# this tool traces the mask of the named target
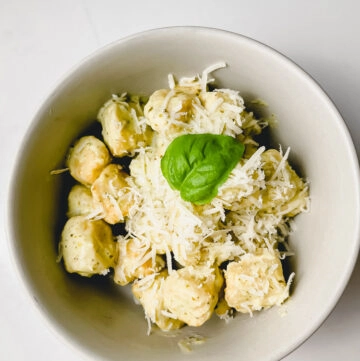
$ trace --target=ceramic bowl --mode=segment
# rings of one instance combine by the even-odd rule
[[[359,171],[354,147],[343,120],[333,103],[315,81],[294,63],[276,51],[256,41],[240,35],[214,29],[191,27],[177,27],[148,31],[120,40],[101,49],[70,71],[47,98],[35,116],[20,149],[13,177],[9,205],[10,242],[17,269],[31,299],[54,330],[64,339],[91,360],[171,360],[222,361],[238,360],[255,361],[280,359],[304,342],[321,324],[333,309],[349,280],[359,249]],[[310,212],[296,217],[296,230],[291,236],[289,242],[295,253],[291,265],[296,276],[291,292],[291,298],[280,309],[276,307],[256,314],[252,317],[240,314],[227,324],[215,316],[201,328],[186,327],[177,333],[169,335],[157,332],[147,336],[147,326],[142,309],[134,303],[128,288],[121,288],[105,278],[101,282],[68,275],[57,261],[58,220],[64,210],[64,196],[61,176],[52,176],[50,171],[63,166],[65,156],[70,145],[93,122],[101,105],[114,93],[128,92],[146,94],[167,86],[167,74],[172,73],[177,77],[194,75],[218,61],[225,61],[229,67],[214,72],[217,86],[239,90],[245,100],[262,99],[268,104],[264,111],[275,116],[278,122],[270,134],[273,143],[291,147],[291,161],[310,184],[311,204]],[[193,334],[204,336],[207,341],[185,356],[178,347],[178,340]]]

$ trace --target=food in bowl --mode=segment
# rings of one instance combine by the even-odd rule
[[[210,89],[209,73],[226,65],[219,63],[204,70],[201,76],[181,78],[177,81],[169,75],[169,88],[154,91],[149,98],[127,94],[115,95],[103,105],[97,116],[102,128],[101,138],[91,134],[79,137],[69,151],[66,166],[75,182],[68,195],[67,220],[63,229],[59,249],[66,271],[87,277],[110,274],[116,284],[123,286],[130,284],[135,300],[143,307],[150,331],[153,324],[165,331],[177,329],[186,325],[198,327],[204,324],[215,312],[220,318],[229,319],[236,311],[248,314],[282,304],[289,296],[289,288],[295,273],[284,275],[282,261],[291,254],[286,243],[291,228],[290,222],[298,213],[308,210],[309,198],[308,185],[292,168],[288,160],[290,148],[285,151],[268,148],[258,142],[257,138],[268,124],[266,119],[258,119],[246,109],[244,101],[237,91],[229,89]],[[116,233],[117,224],[124,224],[124,232]]]
[[[35,115],[30,128],[19,151],[9,194],[9,243],[21,281],[26,288],[29,301],[38,310],[41,317],[74,351],[79,350],[88,358],[116,360],[183,360],[184,356],[178,352],[178,340],[195,341],[192,358],[199,360],[233,360],[237,357],[250,361],[262,360],[273,361],[283,358],[307,339],[322,323],[334,307],[345,287],[355,263],[359,245],[359,173],[355,149],[343,120],[333,103],[311,77],[288,59],[272,49],[247,37],[220,30],[188,27],[151,30],[122,39],[89,56],[64,77],[45,100]],[[281,307],[274,307],[254,313],[254,318],[240,312],[227,323],[215,316],[199,328],[186,327],[170,332],[162,332],[153,327],[151,337],[147,336],[142,308],[134,303],[130,284],[121,288],[112,279],[113,270],[106,276],[83,277],[76,274],[67,274],[62,266],[55,262],[58,242],[65,219],[70,173],[57,176],[50,176],[51,170],[63,168],[67,152],[74,141],[84,135],[95,135],[101,140],[100,123],[95,121],[100,108],[114,94],[152,94],[154,90],[167,88],[167,75],[172,72],[181,76],[191,76],[219,61],[219,54],[229,67],[214,72],[217,88],[237,89],[245,101],[246,106],[258,116],[269,117],[272,113],[279,124],[264,129],[257,141],[279,150],[280,143],[285,153],[291,145],[290,161],[294,168],[311,182],[311,212],[296,216],[294,230],[289,238],[289,244],[295,256],[286,258],[283,271],[286,281],[292,270],[296,273],[291,289],[291,295]],[[252,105],[252,99],[265,99],[267,107]],[[201,342],[196,334],[207,340],[203,347],[197,347]],[[110,227],[119,230],[126,223],[120,223]],[[118,157],[111,160],[117,164]]]

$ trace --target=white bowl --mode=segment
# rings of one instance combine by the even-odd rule
[[[185,357],[190,360],[278,360],[296,348],[316,330],[329,314],[342,294],[352,271],[359,249],[359,171],[355,151],[344,122],[333,104],[316,83],[302,70],[285,57],[272,49],[246,37],[220,30],[192,27],[175,27],[144,32],[121,40],[101,49],[72,70],[51,93],[36,115],[21,147],[13,179],[9,205],[10,237],[12,251],[22,279],[32,299],[59,335],[94,359],[125,360],[185,360],[176,343],[184,336],[195,333],[205,336],[208,341]],[[177,76],[192,75],[219,61],[226,61],[228,68],[214,72],[218,86],[236,89],[247,99],[261,98],[269,104],[267,111],[275,114],[279,124],[273,131],[273,141],[285,147],[291,146],[291,160],[310,182],[311,212],[296,217],[297,231],[289,238],[295,254],[292,266],[296,274],[292,295],[283,308],[288,315],[281,317],[278,307],[257,314],[252,318],[246,315],[240,315],[228,324],[216,317],[199,329],[184,328],[177,337],[166,337],[159,332],[147,337],[147,328],[142,309],[134,303],[128,290],[114,285],[111,280],[99,283],[70,276],[56,261],[58,235],[57,220],[65,202],[61,197],[61,176],[52,176],[49,172],[62,166],[68,147],[94,119],[100,106],[114,93],[128,92],[149,94],[155,90],[167,86],[167,75],[172,72]]]

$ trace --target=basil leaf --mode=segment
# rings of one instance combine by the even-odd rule
[[[244,145],[231,136],[211,134],[188,134],[177,137],[173,140],[168,147],[161,161],[161,169],[164,176],[172,188],[179,190],[182,198],[187,201],[197,204],[203,204],[208,203],[217,195],[219,186],[224,183],[233,169],[239,161],[244,152]]]

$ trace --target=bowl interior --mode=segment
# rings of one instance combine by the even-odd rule
[[[349,136],[337,111],[321,89],[301,70],[284,57],[259,43],[238,35],[209,29],[195,28],[174,28],[147,32],[118,42],[109,46],[87,59],[61,82],[40,109],[22,147],[13,180],[11,200],[11,216],[12,247],[23,278],[31,295],[52,325],[70,342],[100,358],[115,360],[155,360],[179,360],[184,358],[176,343],[187,335],[197,334],[205,336],[209,340],[188,355],[187,359],[206,360],[233,360],[235,355],[240,355],[243,360],[274,360],[280,358],[304,341],[320,324],[329,313],[340,296],[350,275],[358,249],[359,187],[356,158]],[[241,314],[228,324],[215,317],[200,329],[188,328],[166,336],[158,331],[147,337],[147,324],[140,306],[135,305],[128,288],[120,288],[105,278],[86,279],[67,274],[56,261],[59,230],[58,220],[66,201],[62,192],[63,175],[50,175],[50,171],[62,167],[69,145],[95,120],[98,109],[113,93],[129,92],[145,94],[167,86],[167,73],[173,73],[176,77],[193,75],[220,61],[226,61],[228,68],[214,72],[217,86],[237,89],[246,100],[260,98],[269,105],[263,111],[275,115],[279,124],[271,130],[272,143],[291,148],[291,160],[310,183],[311,211],[296,218],[297,229],[290,239],[290,243],[296,254],[291,263],[296,275],[291,299],[280,309],[276,308],[256,314],[253,318]]]

